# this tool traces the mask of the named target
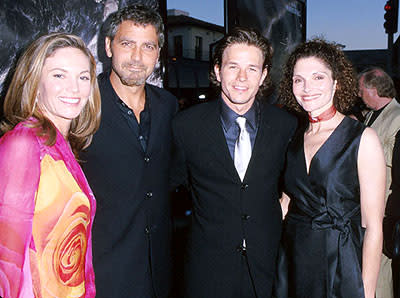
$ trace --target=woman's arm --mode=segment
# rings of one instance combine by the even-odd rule
[[[362,136],[358,156],[358,173],[360,183],[362,226],[366,228],[363,245],[362,260],[362,275],[364,284],[365,298],[374,298],[379,270],[382,251],[383,234],[382,229],[382,223],[384,211],[384,202],[386,182],[386,173],[384,156],[382,147],[376,133],[371,128],[366,128]]]
[[[282,219],[285,219],[286,215],[287,214],[290,201],[290,197],[284,193],[282,193],[282,198],[281,196],[280,201],[282,212]]]
[[[40,174],[40,154],[38,145],[35,136],[29,133],[28,129],[24,128],[16,132],[12,131],[5,135],[0,141],[0,296],[13,298],[16,297],[33,297],[31,276],[29,264],[29,249],[32,232],[32,224],[35,200],[35,193],[38,186]]]

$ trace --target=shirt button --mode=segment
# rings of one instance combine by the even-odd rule
[[[150,158],[146,156],[145,158],[144,156],[144,160],[147,164],[150,160]]]
[[[147,192],[146,194],[146,198],[149,199],[153,196],[153,193],[151,192]]]
[[[145,231],[146,234],[150,234],[151,230],[152,229],[148,226],[146,226],[144,231]]]
[[[240,217],[244,220],[249,220],[250,218],[250,216],[246,214],[244,214]]]
[[[139,140],[143,140],[143,136],[141,134],[139,137]]]
[[[248,188],[248,184],[242,184],[241,187],[242,190],[244,190]]]
[[[132,115],[132,111],[128,111],[128,113],[127,111],[128,115]]]

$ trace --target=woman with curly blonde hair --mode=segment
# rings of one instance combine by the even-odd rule
[[[96,207],[94,196],[74,155],[89,145],[92,137],[99,125],[100,117],[100,96],[97,84],[95,60],[81,38],[70,34],[60,33],[53,33],[38,38],[28,47],[19,60],[4,102],[4,120],[1,125],[4,135],[0,140],[0,296],[9,298],[20,297],[95,297],[94,273],[92,263],[91,231]]]
[[[382,247],[382,222],[384,207],[385,183],[385,165],[382,148],[374,131],[355,120],[344,115],[351,109],[357,94],[356,83],[351,64],[347,61],[339,46],[319,39],[315,39],[298,46],[288,58],[280,88],[280,101],[289,109],[307,120],[292,141],[287,154],[287,165],[284,177],[284,192],[281,202],[285,220],[285,228],[283,236],[284,251],[288,262],[288,285],[290,297],[318,298],[323,297],[374,297]]]

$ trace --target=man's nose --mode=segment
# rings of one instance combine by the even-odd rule
[[[240,81],[246,81],[247,79],[247,73],[245,69],[240,69],[238,75],[239,82]]]
[[[142,59],[142,53],[140,48],[138,47],[134,47],[131,52],[131,59],[135,61],[141,61]]]

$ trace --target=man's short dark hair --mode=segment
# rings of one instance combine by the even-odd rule
[[[235,27],[231,33],[227,35],[219,41],[215,49],[213,57],[213,66],[217,65],[221,67],[223,55],[224,51],[230,46],[236,44],[243,44],[256,47],[261,50],[263,58],[263,70],[267,69],[268,73],[266,78],[261,86],[260,85],[259,93],[265,95],[270,90],[272,86],[272,82],[270,76],[270,71],[272,64],[272,60],[273,50],[271,45],[267,38],[261,35],[257,30],[249,28],[239,27]],[[216,75],[213,67],[210,72],[210,80],[214,86],[220,87],[220,83],[217,79]]]
[[[155,27],[158,37],[158,44],[161,49],[164,43],[164,26],[162,18],[158,12],[154,9],[150,7],[140,4],[133,4],[135,5],[128,6],[118,11],[112,15],[110,22],[105,32],[106,36],[113,40],[118,30],[120,24],[124,21],[132,21],[136,25],[144,26],[151,25]]]

